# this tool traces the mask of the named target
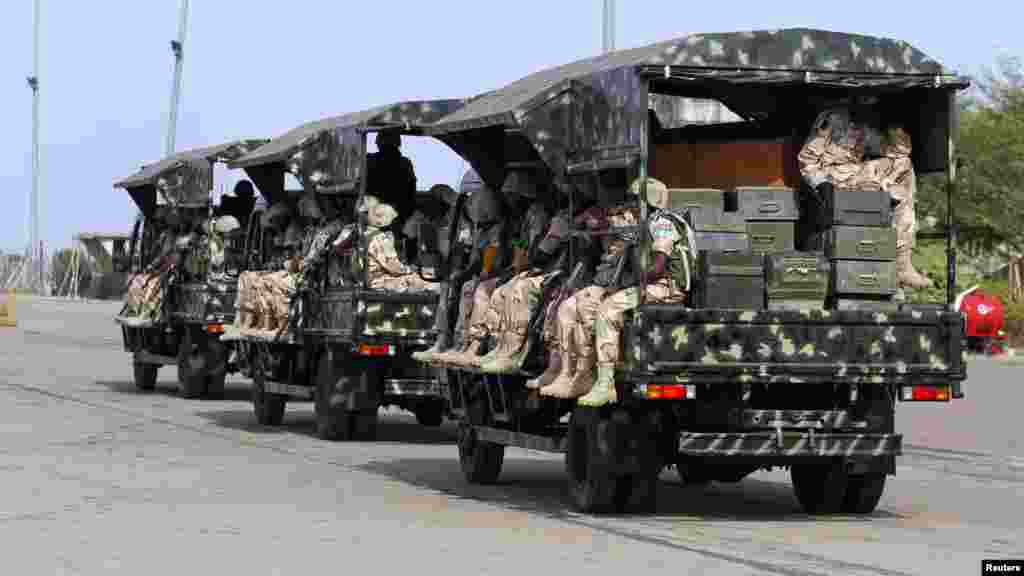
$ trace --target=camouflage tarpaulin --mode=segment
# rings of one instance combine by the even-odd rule
[[[187,165],[198,161],[217,162],[229,162],[244,155],[268,141],[266,140],[242,140],[209,147],[198,148],[178,153],[152,164],[144,166],[139,172],[114,183],[114,187],[126,189],[141,211],[148,216],[157,204],[156,188],[159,180],[170,176],[169,182],[184,177],[184,172],[188,172]]]
[[[638,144],[640,116],[633,113],[634,104],[642,102],[645,112],[648,106],[636,83],[638,74],[657,78],[659,83],[676,82],[671,86],[659,85],[658,89],[698,98],[718,98],[740,115],[745,115],[744,104],[763,105],[755,100],[735,102],[716,93],[708,86],[741,88],[745,90],[789,85],[844,88],[882,87],[955,89],[967,86],[965,81],[948,73],[938,63],[905,42],[867,36],[806,29],[705,34],[689,36],[644,47],[619,51],[538,72],[481,96],[425,129],[426,134],[438,136],[497,125],[524,131],[555,173],[563,173],[569,162],[562,150],[579,150],[587,144],[607,150],[619,145],[621,151]],[[615,141],[592,137],[596,134],[619,134]],[[709,83],[685,82],[692,79],[713,81]]]
[[[308,123],[290,131],[231,163],[231,168],[246,168],[282,162],[286,169],[297,176],[307,186],[347,185],[358,178],[362,155],[360,128],[394,127],[403,133],[416,133],[424,126],[460,108],[466,101],[459,99],[404,102],[382,106]]]

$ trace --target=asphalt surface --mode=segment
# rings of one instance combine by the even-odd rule
[[[231,380],[225,401],[188,401],[178,397],[172,368],[162,368],[157,392],[140,394],[131,383],[130,357],[121,350],[119,331],[111,319],[119,304],[18,299],[18,328],[0,328],[0,544],[4,574],[281,574],[362,572],[420,574],[574,574],[578,571],[620,573],[829,575],[980,574],[981,558],[1024,558],[1024,452],[1017,415],[1024,400],[1024,364],[973,359],[965,399],[949,405],[899,405],[898,421],[908,446],[874,516],[815,519],[800,512],[785,472],[760,472],[739,483],[684,489],[669,472],[663,476],[656,515],[591,518],[571,512],[566,502],[561,458],[510,448],[499,486],[468,486],[459,475],[453,425],[422,429],[407,412],[383,412],[377,443],[327,443],[313,437],[311,404],[291,404],[282,429],[266,429],[254,424],[245,380]]]

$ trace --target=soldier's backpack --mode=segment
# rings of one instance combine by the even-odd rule
[[[681,247],[677,242],[669,261],[669,274],[675,281],[675,285],[686,291],[690,291],[693,266],[693,256],[696,252],[693,229],[688,221],[689,216],[688,212],[679,213],[669,210],[659,210],[654,214],[652,219],[663,216],[673,223],[677,231],[686,243],[686,248]],[[650,253],[653,240],[649,228],[645,226],[646,244],[646,250]],[[653,254],[648,253],[642,261],[646,268],[647,263],[653,263]]]

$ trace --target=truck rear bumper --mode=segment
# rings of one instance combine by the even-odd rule
[[[706,433],[680,432],[678,444],[678,451],[681,456],[811,456],[873,457],[894,456],[902,454],[902,434],[821,433],[809,431],[787,431],[738,433]]]

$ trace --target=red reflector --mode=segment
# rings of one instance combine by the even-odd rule
[[[394,355],[395,351],[395,347],[392,345],[376,345],[360,344],[358,351],[360,355],[369,356],[385,356]]]
[[[648,399],[680,400],[687,398],[687,390],[685,385],[679,384],[648,384],[646,390],[646,395]]]
[[[950,396],[948,387],[915,386],[912,390],[911,399],[914,401],[949,401]]]

